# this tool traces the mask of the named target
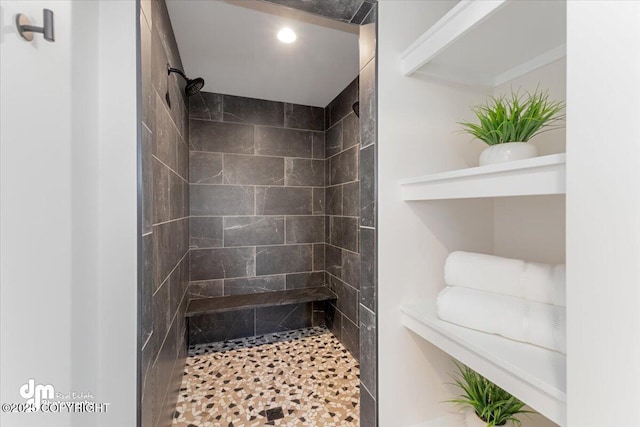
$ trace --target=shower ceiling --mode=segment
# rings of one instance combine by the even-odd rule
[[[358,26],[309,14],[266,2],[246,0],[226,1],[168,0],[167,5],[186,74],[202,76],[206,82],[205,91],[308,105],[324,107],[358,75]],[[282,27],[289,27],[297,33],[297,40],[289,45],[278,41],[276,34]]]

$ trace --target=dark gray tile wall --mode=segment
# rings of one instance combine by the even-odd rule
[[[313,250],[312,245],[279,245],[277,246],[265,246],[257,248],[256,253],[256,274],[261,275],[279,274],[303,272],[313,271]]]
[[[255,199],[255,213],[261,215],[311,215],[313,211],[313,193],[311,187],[302,188],[282,187],[257,187]]]
[[[329,0],[314,1],[304,0],[265,0],[270,2],[301,10],[340,21],[347,22],[359,25],[363,23],[375,4],[377,0]]]
[[[360,79],[359,83],[360,121],[360,139],[361,143],[359,159],[360,195],[360,241],[359,328],[361,386],[360,427],[377,427],[377,371],[378,367],[377,358],[377,236],[377,208],[377,93],[376,47],[377,41],[377,7],[375,5],[362,22],[360,34]]]
[[[256,250],[255,247],[241,247],[238,248],[191,249],[190,253],[190,279],[198,281],[218,279],[237,278],[251,276],[255,276],[256,269],[255,254]]]
[[[285,232],[285,218],[275,216],[254,216],[250,217],[228,217],[224,218],[224,230],[225,238],[224,245],[228,247],[235,246],[250,246],[279,245],[284,244]]]
[[[235,279],[230,279],[225,281],[224,295],[240,295],[252,293],[260,293],[264,292],[285,290],[285,275],[271,275],[273,276],[250,277]]]
[[[190,211],[191,219],[190,244],[190,298],[247,294],[325,285],[325,185],[324,131],[325,113],[323,108],[203,92],[190,98]],[[213,316],[200,316],[190,321],[192,342],[202,342],[276,331],[324,323],[324,305],[309,304],[292,307],[263,308],[241,312]]]
[[[360,357],[359,319],[360,281],[359,205],[360,195],[359,159],[360,153],[360,128],[358,118],[353,111],[353,104],[359,100],[359,78],[355,78],[326,108],[326,163],[327,187],[325,196],[326,208],[326,232],[325,265],[327,277],[327,284],[338,296],[337,301],[327,303],[326,322],[334,334],[356,358]]]
[[[377,420],[377,402],[366,389],[360,388],[360,427],[373,427],[378,425]]]
[[[182,66],[164,0],[141,2],[140,22],[142,107],[142,255],[142,275],[139,304],[141,314],[140,365],[139,373],[140,377],[141,427],[167,426],[171,424],[186,355],[186,331],[185,314],[188,301],[189,277],[189,148],[188,109],[183,82],[175,75],[167,76],[167,64],[181,68]],[[221,233],[215,223],[197,223],[197,237],[191,240],[192,245],[218,246],[221,240]],[[211,170],[220,163],[219,159],[205,157],[196,160],[212,165]],[[215,293],[214,286],[191,289],[203,293]],[[202,181],[216,180],[215,176],[202,177]]]
[[[319,216],[315,216],[311,217],[307,216],[286,217],[286,244],[307,243],[324,243],[325,237],[325,232],[324,227],[325,221],[323,217]]]

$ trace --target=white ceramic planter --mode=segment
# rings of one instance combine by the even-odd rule
[[[480,153],[479,164],[481,166],[499,163],[536,157],[538,154],[536,146],[529,143],[521,142],[508,142],[510,143],[505,143],[493,145],[487,148]]]
[[[487,423],[483,421],[476,415],[474,411],[467,411],[465,417],[465,426],[468,427],[487,427]]]

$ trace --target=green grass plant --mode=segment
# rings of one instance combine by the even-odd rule
[[[515,426],[520,426],[521,422],[515,415],[532,412],[523,409],[524,403],[501,388],[466,366],[456,363],[459,372],[455,375],[452,375],[456,386],[460,388],[463,392],[460,398],[450,400],[449,402],[455,403],[465,407],[471,408],[481,420],[487,423],[487,427],[501,426],[511,421]]]
[[[489,145],[493,145],[511,142],[526,142],[540,133],[561,127],[560,123],[566,117],[562,113],[565,107],[565,102],[549,100],[548,93],[537,89],[532,93],[526,92],[525,96],[512,91],[510,96],[490,97],[486,104],[473,107],[478,123],[466,122],[460,122],[463,131],[468,133]]]

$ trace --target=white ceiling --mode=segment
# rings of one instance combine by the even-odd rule
[[[311,15],[281,6],[259,1],[181,0],[168,0],[167,5],[186,74],[192,78],[199,76],[205,79],[204,91],[324,107],[348,85],[358,74],[358,26]],[[279,42],[276,37],[278,30],[286,26],[292,28],[297,34],[297,41],[289,45]]]

